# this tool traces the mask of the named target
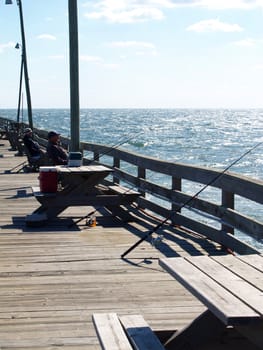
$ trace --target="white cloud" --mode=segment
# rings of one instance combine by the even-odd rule
[[[165,16],[164,12],[173,8],[193,7],[205,8],[211,10],[219,10],[240,9],[247,10],[257,8],[263,8],[263,0],[96,0],[84,3],[83,6],[88,9],[84,16],[90,19],[105,20],[114,23],[129,23],[142,22],[152,20],[163,20]]]
[[[198,1],[192,1],[193,5],[195,6],[204,7],[213,10],[218,10],[237,9],[242,9],[246,10],[261,7],[263,7],[263,1],[261,0],[202,0]]]
[[[152,0],[147,2],[150,3],[155,6],[159,6],[165,8],[173,8],[179,5],[175,3],[177,2],[174,2],[170,0]],[[188,2],[186,1],[184,1],[184,4]]]
[[[263,0],[172,0],[174,1],[166,0],[150,0],[151,3],[158,3],[165,7],[175,8],[178,7],[200,7],[209,9],[214,10],[241,9],[246,10],[263,7]]]
[[[42,34],[40,35],[39,36],[38,34],[37,39],[44,40],[56,40],[56,37],[54,35],[46,34]]]
[[[250,38],[245,38],[247,39],[240,40],[233,43],[235,46],[246,47],[253,47],[257,45],[258,44],[262,44],[263,42],[263,40]]]
[[[191,25],[187,28],[188,31],[203,32],[239,32],[243,30],[244,29],[237,24],[231,24],[223,22],[217,19],[210,19],[208,20],[204,20]]]
[[[92,19],[104,19],[110,22],[115,23],[129,23],[142,22],[150,20],[162,20],[164,17],[163,11],[160,9],[165,6],[159,3],[154,4],[154,1],[150,1],[144,0],[145,1],[133,0],[102,0],[104,1],[99,1],[93,4],[93,9],[85,14],[85,17]],[[164,2],[170,3],[170,1],[168,0]]]
[[[16,43],[12,42],[7,42],[9,43],[1,44],[0,45],[0,53],[4,52],[6,49],[13,48],[14,50]]]

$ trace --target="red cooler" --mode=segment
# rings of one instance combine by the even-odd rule
[[[40,170],[39,175],[40,191],[46,193],[53,193],[57,192],[58,179],[58,175],[57,168],[53,166],[49,166],[51,167],[40,167],[39,172]]]

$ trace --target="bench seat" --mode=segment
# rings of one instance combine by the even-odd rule
[[[137,197],[140,196],[140,193],[129,188],[119,185],[111,185],[107,187],[109,188],[109,190],[117,194],[128,196],[133,196]]]
[[[40,187],[38,186],[33,186],[32,189],[33,194],[36,198],[39,197],[56,197],[56,193],[50,193],[42,192],[40,191]]]
[[[115,313],[108,313],[104,314],[93,314],[92,318],[100,343],[103,350],[165,350],[158,338],[141,315],[135,315],[119,316]]]

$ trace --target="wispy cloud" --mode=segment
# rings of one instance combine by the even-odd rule
[[[261,0],[175,0],[171,1],[167,0],[153,0],[150,2],[154,3],[157,2],[164,5],[165,7],[165,3],[167,3],[166,7],[200,7],[209,9],[214,10],[218,10],[239,9],[248,10],[250,9],[263,7],[263,1]]]
[[[9,43],[0,44],[0,53],[4,52],[5,50],[11,48],[15,48],[16,43],[12,42],[7,42]]]
[[[44,40],[56,40],[56,36],[49,34],[41,34],[37,36],[37,39]]]
[[[97,0],[84,3],[83,6],[89,9],[84,16],[90,19],[105,20],[112,23],[133,23],[154,20],[163,20],[165,17],[165,12],[170,9],[183,8],[191,7],[192,8],[204,8],[210,10],[248,10],[258,8],[263,8],[263,0]]]
[[[236,9],[240,9],[247,10],[260,7],[263,7],[263,1],[261,0],[201,0],[199,1],[191,1],[194,6],[204,7],[210,9],[215,10],[213,9],[219,10]]]
[[[164,19],[164,14],[161,8],[169,6],[167,5],[173,3],[168,0],[150,1],[144,0],[140,1],[136,0],[106,0],[93,3],[91,11],[87,12],[84,16],[91,19],[104,19],[110,22],[115,23],[128,23],[143,22],[151,20],[160,20]]]
[[[207,20],[204,20],[191,25],[187,28],[188,31],[203,32],[240,32],[244,29],[237,24],[231,24],[224,22],[219,21],[221,20],[215,19],[211,19]]]

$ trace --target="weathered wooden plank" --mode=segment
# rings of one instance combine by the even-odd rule
[[[243,256],[239,257],[240,259],[241,260],[245,262],[250,264],[251,265],[255,268],[262,272],[263,272],[263,255],[254,254],[253,256]]]
[[[213,260],[206,256],[190,257],[185,259],[195,266],[201,271],[209,276],[213,280],[220,284],[224,288],[229,291],[239,299],[249,306],[254,310],[261,315],[263,314],[262,291],[255,287],[254,280],[256,284],[259,277],[262,281],[262,273],[254,274],[253,268],[247,269],[248,277],[250,283],[247,282],[247,277],[245,280],[239,276],[238,269],[240,262],[236,257],[228,255],[230,256],[217,257]],[[226,258],[231,266],[230,269],[225,268],[224,262]],[[217,263],[222,261],[223,265]]]
[[[251,255],[246,255],[236,258],[230,255],[223,258],[225,259],[221,259],[218,257],[214,257],[212,258],[230,271],[234,272],[235,274],[243,279],[260,290],[262,296],[263,286],[263,281],[262,277],[263,269],[263,258],[257,254]],[[248,263],[249,260],[249,265]]]
[[[129,339],[133,346],[134,350],[164,350],[164,348],[157,337],[144,319],[141,315],[129,315],[125,316],[120,316],[119,319],[127,334]]]
[[[242,302],[236,297],[216,282],[212,280],[204,273],[194,266],[188,261],[183,258],[169,258],[160,260],[160,265],[181,283],[200,300],[226,325],[233,325],[260,320],[260,315]]]
[[[107,314],[93,314],[92,318],[95,326],[96,331],[98,336],[103,350],[132,350],[132,346],[130,344],[118,319],[117,314],[113,313]]]

